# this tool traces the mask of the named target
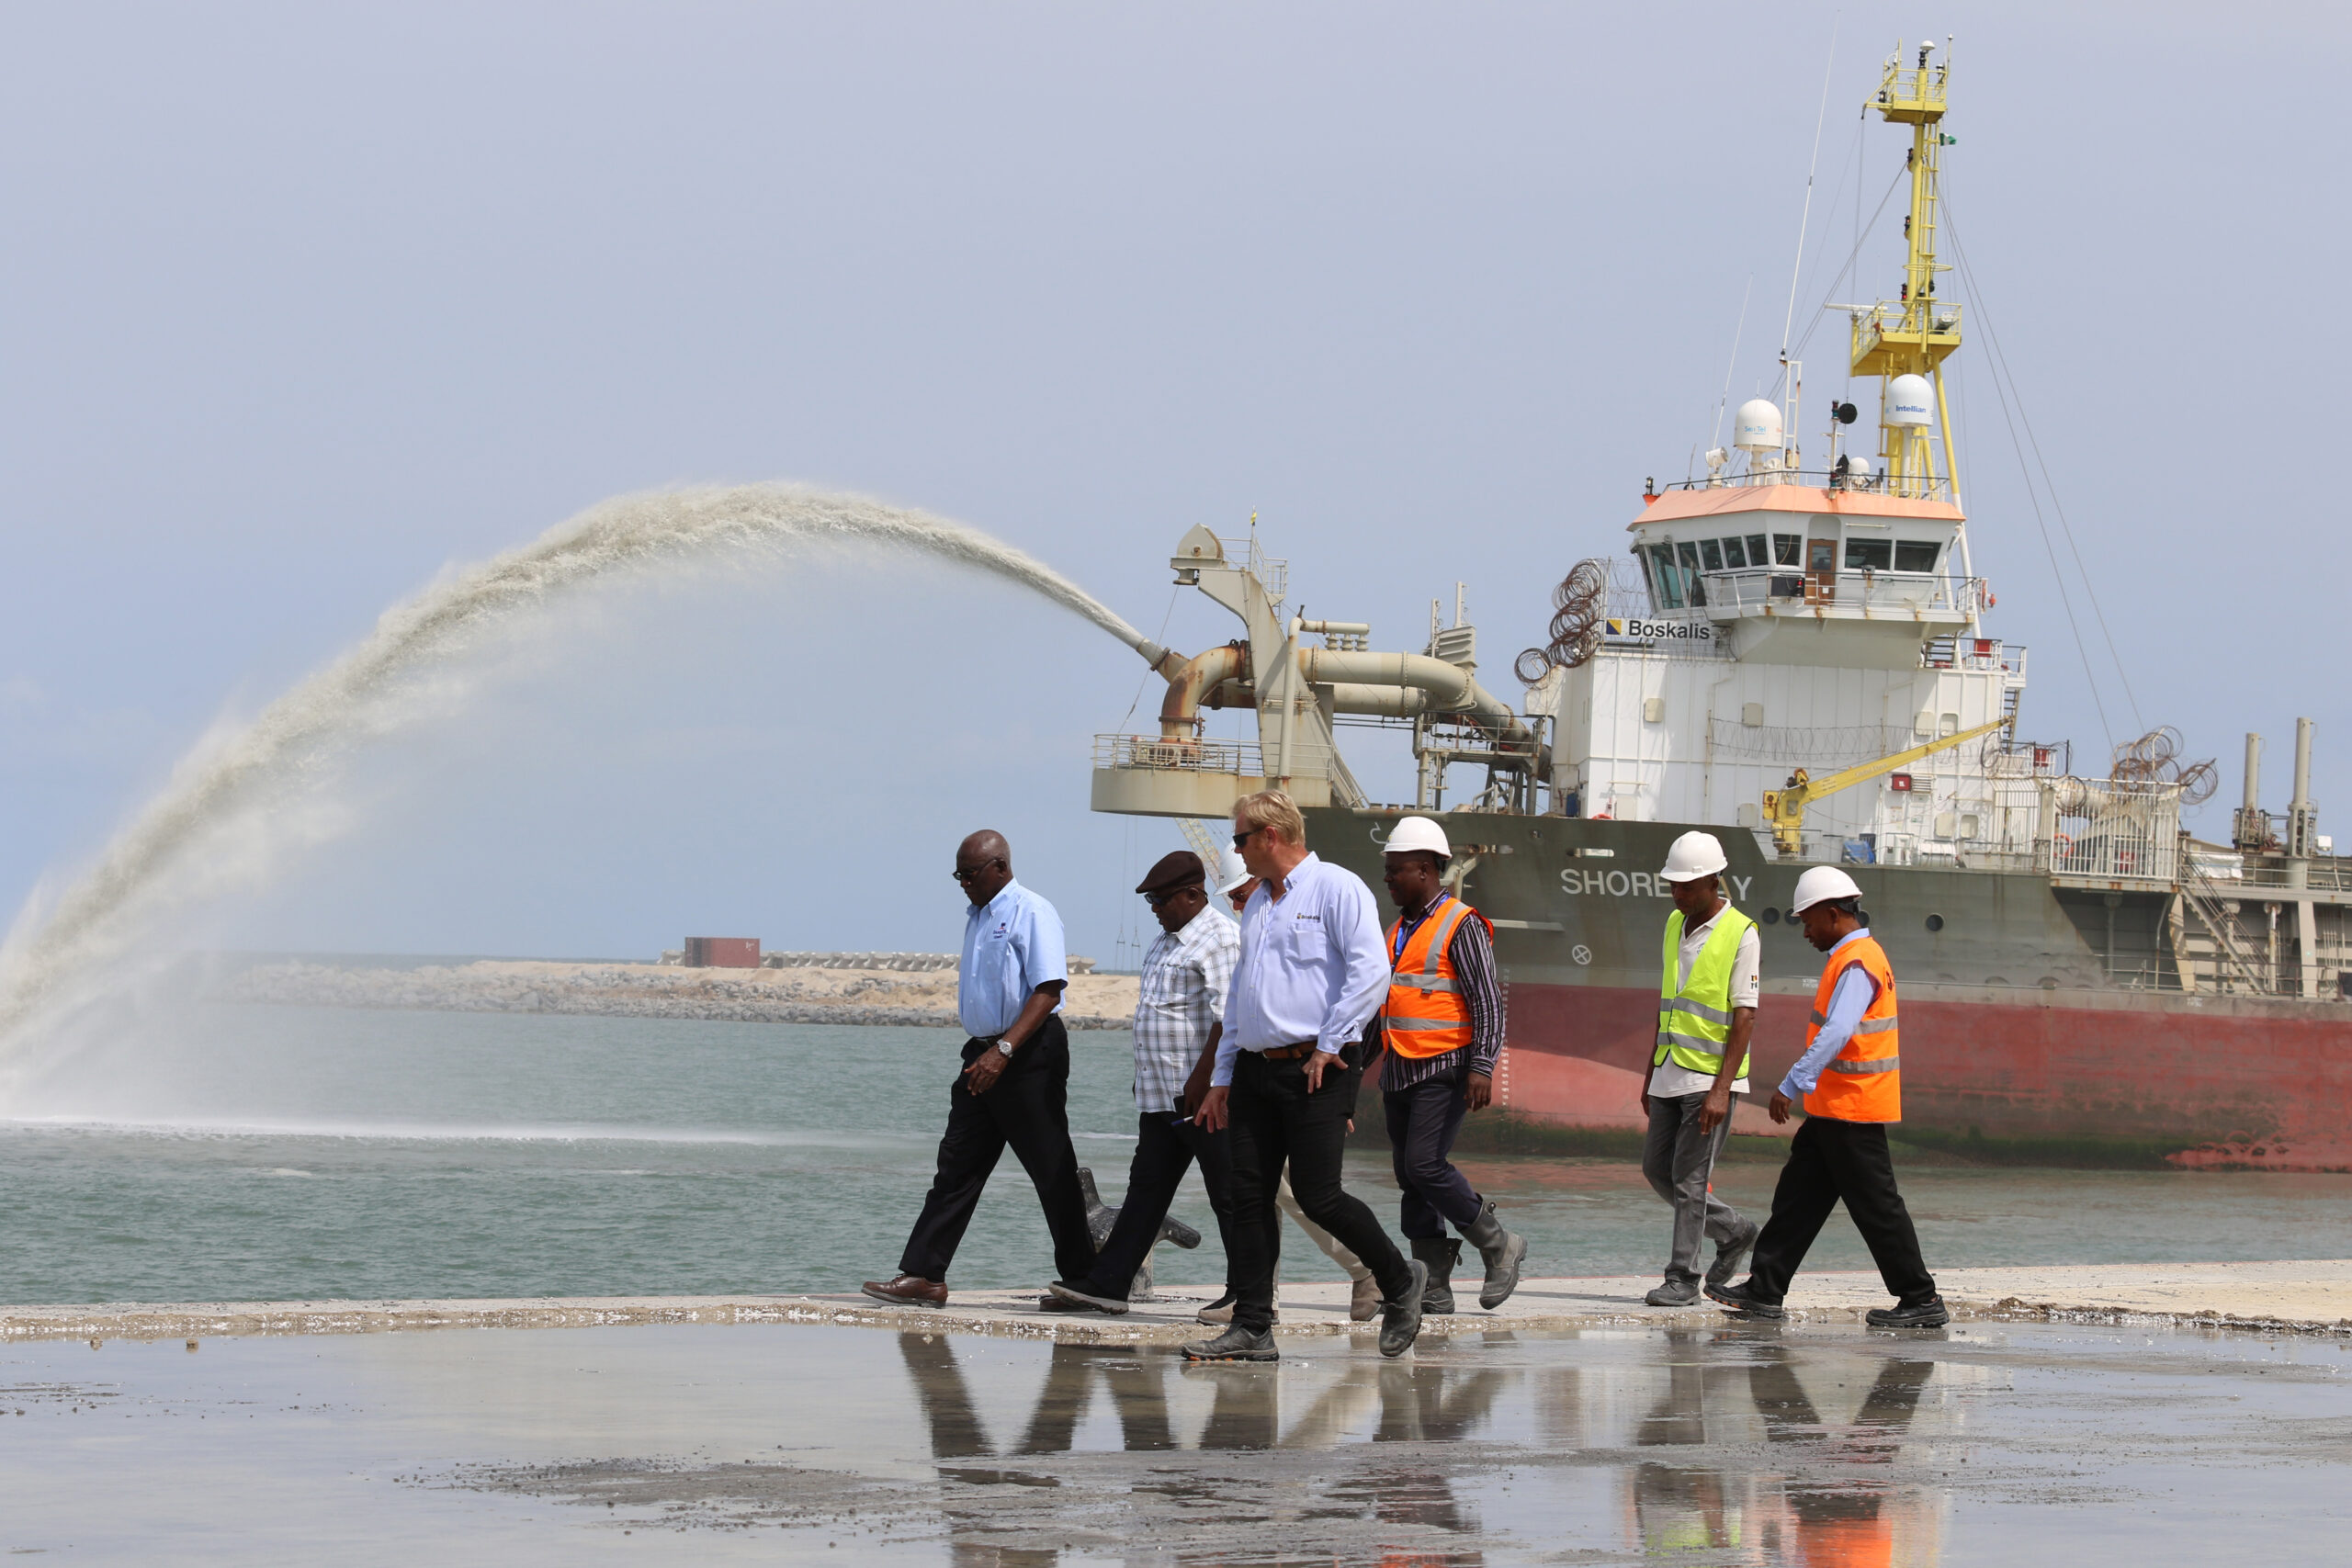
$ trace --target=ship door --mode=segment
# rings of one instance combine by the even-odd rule
[[[1806,602],[1810,604],[1826,604],[1834,603],[1837,584],[1837,541],[1833,538],[1816,538],[1807,540],[1806,572]]]

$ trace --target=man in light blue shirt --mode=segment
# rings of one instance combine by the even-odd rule
[[[1287,1161],[1292,1190],[1302,1210],[1369,1267],[1382,1292],[1380,1349],[1386,1356],[1401,1355],[1418,1335],[1427,1268],[1404,1258],[1367,1206],[1340,1185],[1342,1154],[1363,1067],[1363,1036],[1389,990],[1390,966],[1373,893],[1361,878],[1307,851],[1304,817],[1285,793],[1267,790],[1243,798],[1234,809],[1234,841],[1247,869],[1262,882],[1243,909],[1240,948],[1211,1080],[1196,1118],[1206,1132],[1231,1125],[1232,1201],[1238,1215],[1231,1275],[1237,1290],[1233,1326],[1216,1338],[1184,1347],[1188,1359],[1262,1361],[1278,1359],[1272,1337],[1273,1280],[1279,1255],[1278,1183]]]
[[[954,874],[969,902],[959,964],[958,1015],[969,1036],[962,1050],[962,1068],[951,1088],[948,1125],[939,1145],[936,1173],[893,1280],[864,1283],[865,1294],[890,1303],[944,1307],[947,1299],[945,1275],[989,1177],[1009,1145],[1035,1186],[1054,1243],[1057,1274],[1063,1279],[1085,1278],[1095,1257],[1066,1111],[1069,1048],[1058,1012],[1068,976],[1063,927],[1052,905],[1012,878],[1009,846],[1000,834],[985,829],[964,840]]]

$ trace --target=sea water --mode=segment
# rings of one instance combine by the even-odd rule
[[[860,1280],[890,1274],[928,1184],[961,1042],[954,1031],[195,1004],[178,1015],[168,1041],[89,1061],[77,1085],[53,1091],[41,1119],[0,1122],[0,1302],[34,1303],[854,1291]],[[1931,1266],[2336,1257],[2352,1217],[2352,1177],[1904,1167],[1901,1177]],[[1544,1274],[1651,1273],[1663,1266],[1668,1214],[1631,1165],[1603,1160],[1464,1159],[1471,1179],[1531,1240],[1530,1270]],[[1069,1114],[1079,1155],[1115,1203],[1134,1143],[1130,1043],[1124,1032],[1073,1034]],[[1026,1177],[1009,1155],[991,1181],[950,1279],[958,1287],[1041,1285],[1051,1273],[1049,1243]],[[1155,1268],[1163,1284],[1214,1287],[1225,1264],[1196,1177],[1175,1211],[1210,1238],[1197,1253],[1160,1247]],[[1743,1160],[1719,1167],[1717,1190],[1753,1214],[1767,1210],[1775,1164]],[[1351,1156],[1349,1180],[1395,1233],[1396,1191],[1381,1153]],[[1850,1224],[1834,1217],[1814,1253],[1820,1268],[1868,1266]],[[1286,1226],[1286,1277],[1337,1279],[1335,1269]]]

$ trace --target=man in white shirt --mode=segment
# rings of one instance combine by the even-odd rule
[[[1662,1284],[1645,1298],[1653,1306],[1687,1306],[1701,1302],[1700,1247],[1704,1236],[1718,1243],[1705,1282],[1725,1285],[1755,1242],[1759,1228],[1712,1192],[1712,1169],[1729,1134],[1734,1098],[1748,1091],[1747,1052],[1760,990],[1760,942],[1753,920],[1735,909],[1720,887],[1727,859],[1714,836],[1694,830],[1677,839],[1661,876],[1671,887],[1676,911],[1668,918],[1657,1038],[1641,1103],[1650,1121],[1642,1164],[1654,1191],[1675,1207],[1671,1251]]]
[[[1411,1346],[1419,1329],[1426,1266],[1405,1258],[1364,1203],[1343,1190],[1340,1179],[1346,1129],[1354,1111],[1366,1027],[1388,992],[1391,975],[1373,893],[1361,878],[1307,851],[1304,816],[1283,791],[1263,791],[1236,803],[1234,840],[1246,867],[1262,882],[1243,912],[1240,952],[1211,1080],[1196,1118],[1211,1133],[1229,1122],[1238,1258],[1231,1271],[1238,1292],[1232,1327],[1214,1339],[1184,1347],[1191,1360],[1276,1360],[1271,1331],[1273,1277],[1279,1245],[1275,1184],[1287,1161],[1293,1191],[1306,1213],[1369,1267],[1382,1292],[1380,1351],[1394,1358]]]

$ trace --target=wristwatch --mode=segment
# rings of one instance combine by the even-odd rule
[[[996,1049],[1003,1057],[1010,1059],[1014,1054],[1015,1048],[1012,1043],[1000,1037],[996,1043]]]

